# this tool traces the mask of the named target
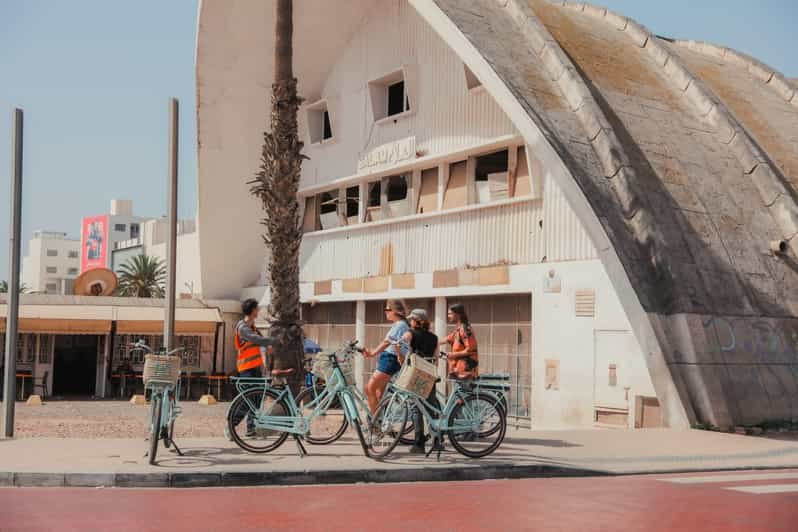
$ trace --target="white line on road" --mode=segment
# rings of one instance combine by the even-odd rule
[[[748,481],[761,480],[777,480],[798,479],[798,472],[791,473],[754,473],[726,475],[698,476],[662,478],[656,480],[674,483],[687,484],[714,483]]]
[[[785,493],[798,492],[798,484],[775,484],[773,485],[759,485],[749,486],[729,487],[723,488],[725,489],[748,493],[759,494]]]

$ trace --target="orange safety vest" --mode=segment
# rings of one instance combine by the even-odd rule
[[[236,349],[238,353],[237,358],[237,371],[240,373],[246,370],[260,367],[262,363],[261,351],[260,346],[251,342],[242,342],[239,337],[238,330],[237,328],[234,337]]]

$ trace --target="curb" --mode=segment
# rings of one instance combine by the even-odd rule
[[[691,468],[634,470],[621,472],[552,465],[493,465],[481,467],[384,469],[259,472],[180,473],[60,473],[0,472],[0,487],[70,487],[167,488],[246,487],[269,486],[332,485],[341,484],[464,481],[540,478],[570,478],[662,475],[711,472],[795,469],[795,466],[749,466],[714,468]]]
[[[453,481],[469,481],[495,479],[513,479],[530,478],[610,476],[609,472],[595,470],[544,465],[515,466],[511,465],[496,465],[483,467],[388,469],[260,472],[181,473],[52,473],[0,472],[0,487],[107,487],[130,488],[178,488],[279,486],[327,484],[382,483]]]

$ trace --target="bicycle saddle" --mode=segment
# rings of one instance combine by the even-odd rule
[[[283,376],[291,374],[295,372],[295,368],[289,368],[287,369],[275,369],[271,370],[271,375],[274,376]]]

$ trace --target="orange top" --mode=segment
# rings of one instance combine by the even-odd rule
[[[472,378],[478,376],[478,349],[477,342],[470,325],[466,326],[460,323],[454,331],[447,336],[447,341],[452,347],[452,353],[450,353],[448,361],[448,369],[451,376],[460,379]]]

